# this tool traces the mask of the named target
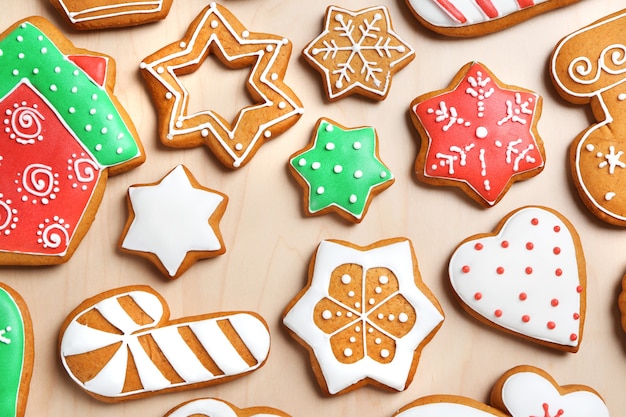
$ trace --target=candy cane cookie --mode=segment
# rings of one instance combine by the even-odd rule
[[[249,312],[216,313],[170,320],[168,307],[164,299],[148,286],[132,286],[107,291],[83,302],[65,320],[59,336],[59,354],[63,366],[72,380],[89,395],[106,402],[115,402],[146,397],[160,393],[198,388],[228,381],[256,370],[266,362],[270,346],[270,335],[265,321],[255,313]]]
[[[33,369],[34,355],[34,339],[31,318],[25,302],[19,294],[7,285],[0,282],[0,362],[2,369],[2,378],[0,378],[0,415],[8,417],[23,417],[25,413]]]
[[[262,144],[276,137],[295,124],[304,112],[300,101],[284,81],[292,46],[289,40],[279,36],[248,31],[226,8],[211,2],[191,24],[186,34],[182,39],[167,46],[144,59],[140,66],[142,74],[151,93],[158,117],[158,135],[164,145],[176,148],[185,148],[206,145],[224,165],[230,168],[238,168],[249,162]],[[229,69],[251,67],[246,87],[254,103],[242,108],[232,122],[211,110],[188,114],[189,93],[179,77],[196,71],[211,53]]]

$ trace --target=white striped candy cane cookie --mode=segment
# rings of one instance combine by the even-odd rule
[[[425,26],[431,30],[448,36],[465,37],[479,36],[501,30],[521,22],[541,13],[579,1],[580,0],[405,0],[416,18]]]
[[[60,332],[59,351],[61,362],[72,380],[93,397],[106,402],[115,402],[145,397],[164,392],[192,389],[220,383],[251,372],[262,366],[267,358],[270,346],[270,335],[265,321],[255,313],[247,312],[216,313],[170,320],[168,306],[164,299],[149,286],[130,286],[105,292],[83,302],[66,319]]]
[[[263,406],[240,409],[229,403],[218,399],[210,398],[202,398],[183,403],[168,412],[165,417],[186,417],[199,416],[222,417],[291,417],[282,411],[269,407]]]

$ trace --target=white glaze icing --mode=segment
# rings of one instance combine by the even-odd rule
[[[162,320],[163,306],[155,294],[138,290],[118,294],[100,301],[74,317],[62,335],[60,352],[63,365],[73,380],[87,391],[107,397],[125,397],[148,391],[154,391],[191,384],[211,381],[251,371],[259,367],[266,360],[270,346],[270,337],[266,327],[258,318],[247,313],[226,314],[215,318],[184,321],[169,326],[157,327]],[[78,355],[116,344],[121,345],[103,368],[90,380],[83,383],[73,373],[66,360],[69,356]],[[169,381],[152,361],[138,339],[147,335],[151,336],[165,357],[184,382],[176,383]],[[205,351],[223,372],[215,376],[199,362],[198,357],[186,343],[178,331],[184,327],[189,328],[200,342]],[[229,322],[257,361],[254,365],[247,364],[237,351],[233,343],[218,326],[220,321]],[[104,332],[79,323],[80,318],[94,308],[111,324],[123,334]],[[131,297],[138,307],[154,320],[144,325],[137,324],[120,305],[119,298]],[[129,353],[135,363],[143,388],[137,391],[123,392]]]
[[[499,416],[499,415],[486,412],[462,403],[440,402],[435,403],[426,403],[408,409],[394,416],[395,417],[488,417]]]
[[[531,372],[518,372],[507,378],[502,388],[502,396],[503,402],[512,417],[538,416],[543,417],[609,417],[609,412],[607,406],[600,397],[591,391],[583,390],[574,391],[563,395],[556,389],[552,383],[537,373]]]
[[[114,18],[136,14],[148,14],[157,13],[162,10],[163,4],[163,0],[143,1],[139,1],[124,3],[107,4],[82,10],[77,12],[70,10],[65,0],[59,0],[59,3],[72,23],[80,23],[110,18]]]
[[[224,200],[220,194],[193,187],[182,165],[179,165],[166,176],[159,184],[152,186],[130,186],[129,196],[135,215],[121,246],[126,249],[144,252],[150,252],[155,254],[171,276],[175,276],[189,251],[217,251],[223,248],[216,232],[209,223],[209,219]]]
[[[329,394],[335,394],[366,378],[370,378],[399,391],[405,389],[409,373],[412,367],[415,351],[429,334],[443,321],[443,317],[437,309],[415,284],[411,246],[406,240],[366,251],[356,250],[336,242],[322,241],[317,250],[313,274],[310,287],[287,313],[284,319],[284,324],[312,347],[324,377]],[[350,364],[339,362],[332,351],[331,342],[332,334],[327,334],[314,323],[313,310],[320,300],[330,298],[329,287],[332,272],[340,265],[352,264],[361,265],[364,271],[374,268],[386,268],[394,273],[398,281],[399,292],[415,310],[417,321],[408,333],[402,337],[394,339],[396,346],[395,356],[388,364],[376,361],[366,355],[363,359]],[[365,317],[360,327],[365,328]]]
[[[194,415],[200,415],[214,417],[238,417],[239,414],[227,403],[216,399],[208,398],[193,400],[183,405],[170,414],[166,417],[188,417]],[[278,416],[277,414],[259,413],[253,414],[245,414],[250,417],[274,417]]]
[[[476,0],[449,0],[449,2],[464,17],[465,23],[455,17],[453,13],[449,12],[444,5],[444,3],[437,0],[408,0],[409,5],[413,8],[415,12],[431,25],[442,27],[458,27],[467,26],[505,17],[522,9],[517,0],[489,0],[498,12],[498,16],[494,18],[490,18],[480,6]],[[552,0],[534,0],[534,5],[546,2]]]
[[[580,340],[581,300],[584,295],[583,283],[579,272],[574,239],[565,223],[553,213],[538,207],[527,207],[517,212],[510,217],[497,235],[469,240],[456,249],[450,260],[449,275],[452,286],[462,302],[489,321],[514,332],[559,345],[577,347]],[[533,224],[535,218],[538,222]]]

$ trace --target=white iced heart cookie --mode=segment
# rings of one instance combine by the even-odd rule
[[[572,385],[560,386],[551,376],[541,369],[529,366],[518,366],[506,372],[496,383],[492,391],[490,405],[466,397],[447,395],[434,395],[421,398],[402,408],[394,417],[533,417],[609,417],[609,411],[602,398],[593,389],[583,385]]]
[[[264,406],[240,409],[231,404],[221,400],[212,398],[203,398],[190,401],[182,404],[169,411],[165,417],[186,417],[199,416],[222,417],[290,417],[289,415],[279,410]]]
[[[450,281],[455,294],[463,307],[469,314],[486,323],[513,334],[519,335],[548,346],[576,353],[580,345],[585,315],[586,274],[584,257],[579,237],[571,223],[556,211],[547,208],[528,206],[510,213],[498,226],[495,233],[472,236],[461,243],[452,255],[449,266]]]

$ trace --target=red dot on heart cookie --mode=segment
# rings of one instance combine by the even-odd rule
[[[474,295],[475,300],[479,300],[482,299],[482,293],[478,292],[477,291]]]
[[[525,272],[527,275],[531,275],[533,272],[533,268],[531,267],[527,267],[525,268]]]
[[[531,242],[527,242],[526,245],[526,249],[529,250],[533,250],[534,248],[534,244]]]
[[[531,319],[529,315],[523,315],[522,318],[521,318],[524,323],[528,323],[530,320]]]
[[[558,277],[562,276],[563,272],[561,268],[557,268],[555,271],[555,275]]]
[[[503,314],[502,310],[498,309],[494,311],[494,315],[499,318],[499,316],[500,318]]]
[[[577,286],[576,290],[578,293],[582,293],[583,289],[582,286]]]
[[[469,273],[471,269],[470,268],[468,265],[464,265],[462,268],[462,272],[465,273]]]
[[[559,225],[555,225],[553,229],[555,233],[559,233],[561,229]]]
[[[527,300],[527,294],[524,292],[523,292],[519,294],[519,298],[522,302],[523,301]]]
[[[555,255],[559,255],[561,252],[561,248],[559,247],[555,247],[553,248],[553,252]]]
[[[580,318],[580,314],[578,313],[574,313],[573,315],[573,319],[575,320],[579,320]]]
[[[506,241],[502,241],[501,243],[501,247],[506,249],[507,248],[509,247],[509,242],[505,240]]]
[[[547,328],[552,330],[553,329],[557,326],[556,325],[554,322],[550,321],[547,324]]]
[[[474,245],[474,249],[478,251],[482,250],[484,247],[485,246],[481,243],[477,243]]]
[[[559,300],[555,298],[551,300],[551,304],[553,307],[557,307],[559,304]]]
[[[576,334],[571,334],[570,336],[570,340],[572,341],[576,341],[578,338]]]
[[[497,274],[502,275],[504,272],[504,268],[500,266],[496,269]]]
[[[531,224],[535,226],[539,224],[539,220],[537,218],[534,218],[531,220]]]

